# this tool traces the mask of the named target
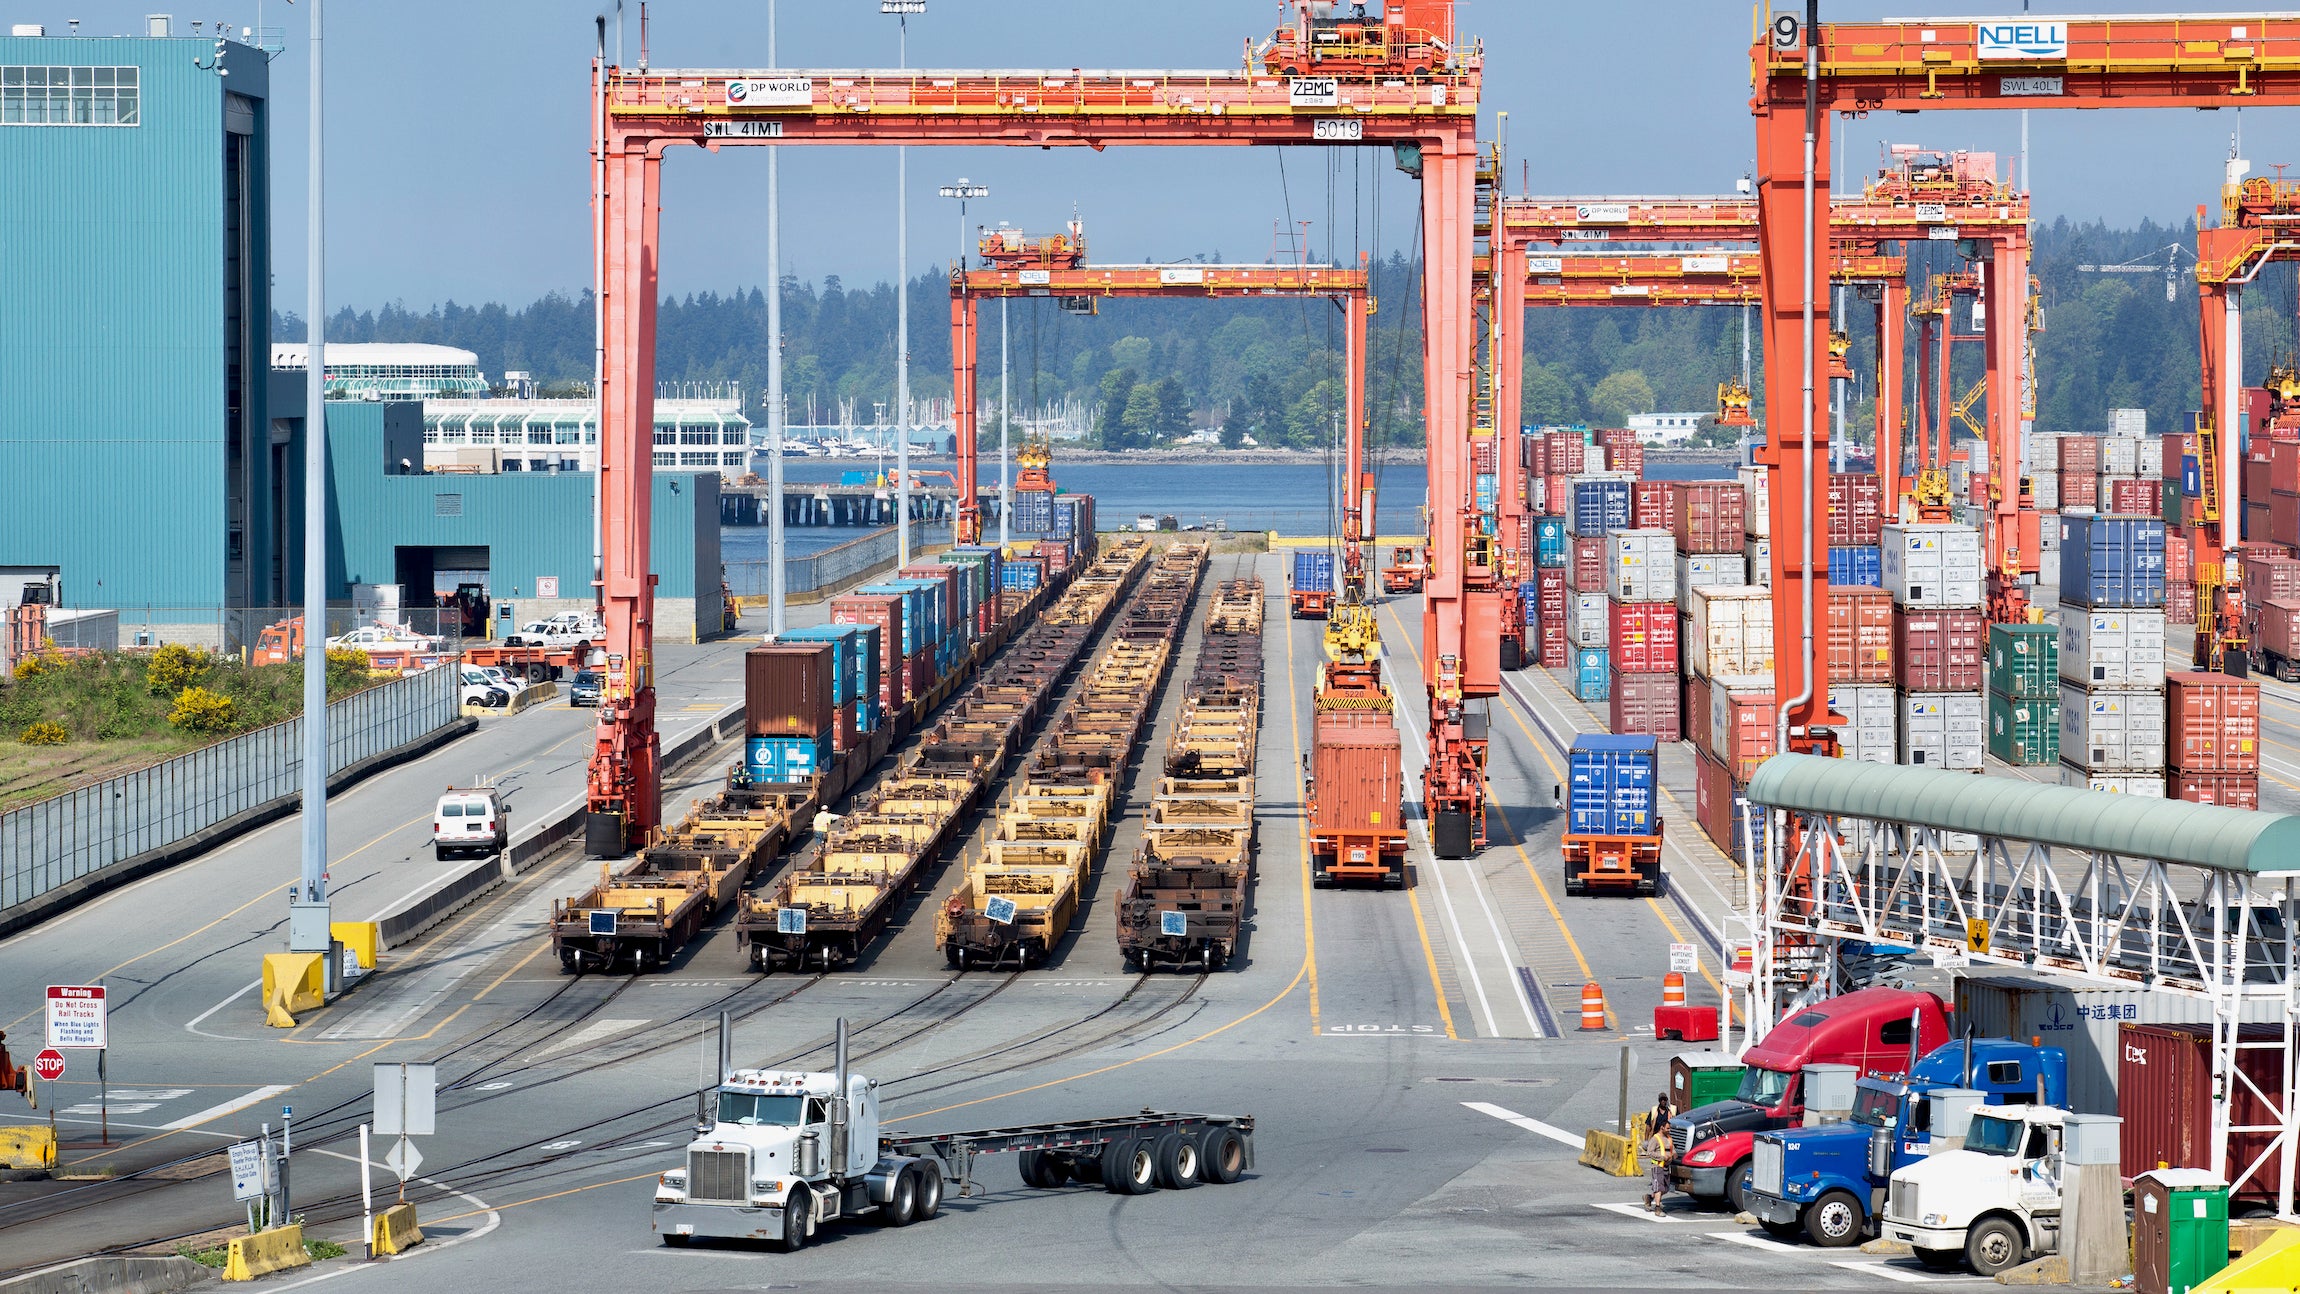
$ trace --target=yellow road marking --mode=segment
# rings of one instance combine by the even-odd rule
[[[424,1219],[424,1225],[436,1226],[455,1221],[555,1199],[590,1190],[652,1178],[660,1178],[660,1172],[649,1172],[580,1187],[572,1188],[519,1201],[451,1215],[445,1217]]]
[[[1301,853],[1301,884],[1305,945],[1304,965],[1309,985],[1309,1007],[1313,1036],[1321,1032],[1320,1001],[1315,964],[1315,946],[1313,912],[1312,850],[1306,803],[1296,815]],[[1287,650],[1288,706],[1295,768],[1301,767],[1303,750],[1300,738],[1298,680],[1295,670],[1294,631],[1290,611],[1284,625]]]
[[[507,970],[472,998],[474,1003],[484,998],[535,958],[551,946],[546,941]]]
[[[1432,946],[1418,899],[1412,887],[1406,892],[1432,984],[1437,1004],[1447,1039],[1459,1040],[1439,976]]]

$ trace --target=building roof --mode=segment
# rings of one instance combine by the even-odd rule
[[[331,368],[355,366],[372,367],[477,367],[478,357],[471,351],[447,346],[417,343],[335,343],[325,346],[326,360]],[[272,368],[301,371],[308,369],[308,347],[306,343],[274,343],[272,347]]]
[[[1752,802],[1776,808],[1917,825],[2137,858],[2149,858],[2250,873],[2289,871],[2300,864],[2300,816],[2231,808],[2042,784],[2029,781],[1784,753],[1767,759],[1758,769],[1747,794]]]

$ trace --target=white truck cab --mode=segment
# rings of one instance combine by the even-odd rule
[[[1978,1275],[1991,1276],[2030,1259],[2057,1252],[2061,1222],[2064,1110],[2042,1105],[2005,1105],[1974,1108],[1962,1149],[1933,1154],[1892,1173],[1882,1230],[1883,1238],[1907,1242],[1925,1266],[1945,1270],[1964,1260]]]

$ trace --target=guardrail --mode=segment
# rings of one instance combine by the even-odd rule
[[[0,936],[107,889],[181,860],[261,823],[296,810],[301,800],[302,722],[300,716],[0,815]],[[382,684],[328,705],[329,792],[373,771],[476,726],[459,715],[455,670],[436,669]]]
[[[544,813],[533,828],[513,839],[504,853],[482,860],[446,878],[433,889],[404,899],[393,909],[376,917],[381,948],[399,947],[436,923],[534,866],[583,831],[587,800],[580,794]],[[742,730],[744,710],[739,702],[718,713],[712,720],[664,746],[661,764],[666,771],[707,753]]]

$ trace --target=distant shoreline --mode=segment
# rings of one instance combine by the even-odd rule
[[[1053,464],[1057,473],[1064,464],[1099,466],[1315,466],[1326,462],[1325,451],[1269,448],[1105,451],[1056,445]],[[1738,452],[1729,448],[1706,449],[1646,449],[1645,460],[1652,463],[1725,464],[1738,461]],[[1389,465],[1417,465],[1427,462],[1426,450],[1387,448],[1368,454],[1370,463]],[[954,461],[949,454],[913,453],[912,462],[947,463]],[[997,455],[993,449],[981,457],[986,466],[994,466]],[[792,462],[835,461],[868,461],[796,459]]]

